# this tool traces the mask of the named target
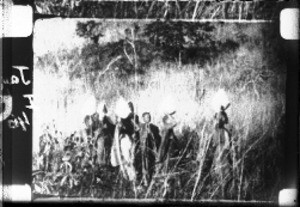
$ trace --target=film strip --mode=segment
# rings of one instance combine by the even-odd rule
[[[278,1],[274,2],[268,1],[79,1],[70,1],[66,0],[58,1],[25,1],[1,2],[2,15],[1,30],[2,36],[1,40],[2,52],[1,56],[2,90],[1,103],[5,105],[2,109],[1,142],[1,160],[3,164],[1,169],[2,201],[7,202],[33,202],[36,198],[33,192],[32,182],[33,121],[33,101],[34,67],[33,32],[35,23],[41,19],[49,19],[58,17],[69,18],[89,18],[104,19],[108,22],[113,19],[123,22],[137,20],[143,22],[168,21],[197,23],[235,23],[239,24],[246,23],[274,23],[278,22],[280,34],[287,49],[287,75],[286,96],[287,100],[286,107],[287,124],[284,157],[290,161],[285,163],[285,182],[282,189],[278,194],[278,201],[259,201],[253,202],[241,201],[237,202],[224,200],[220,201],[210,200],[201,201],[194,200],[190,202],[182,201],[178,204],[228,205],[228,201],[234,205],[265,205],[296,206],[297,194],[297,153],[298,139],[297,134],[299,130],[297,124],[297,118],[299,91],[299,72],[298,68],[299,64],[297,49],[299,38],[299,12],[298,3],[291,1]],[[153,200],[120,199],[122,200],[113,200],[114,203],[123,202],[156,202]],[[102,202],[96,198],[82,198],[81,201],[87,201]],[[52,202],[42,199],[38,201]],[[73,200],[66,198],[66,202]]]

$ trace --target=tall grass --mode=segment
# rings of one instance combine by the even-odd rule
[[[285,75],[273,67],[272,57],[266,58],[263,50],[241,46],[237,51],[225,54],[217,59],[203,65],[192,64],[188,65],[183,65],[175,63],[164,63],[158,60],[151,63],[145,74],[141,75],[125,77],[117,77],[113,74],[117,69],[113,68],[96,80],[98,73],[94,72],[70,79],[67,69],[72,64],[69,60],[68,64],[62,60],[56,60],[61,64],[66,63],[66,69],[53,72],[46,72],[48,67],[54,67],[45,61],[45,65],[35,68],[34,96],[38,107],[35,111],[34,140],[38,141],[43,124],[48,125],[54,118],[57,128],[64,133],[62,138],[68,136],[69,132],[80,130],[86,108],[92,112],[97,109],[88,103],[90,97],[96,97],[96,102],[103,102],[107,104],[110,116],[114,118],[115,103],[121,96],[129,101],[133,101],[138,115],[146,111],[150,112],[153,118],[153,123],[161,127],[161,119],[168,107],[176,109],[176,118],[179,123],[175,129],[181,147],[177,155],[163,164],[169,167],[164,171],[157,171],[150,186],[147,190],[140,193],[139,198],[159,198],[168,193],[175,199],[236,199],[240,200],[249,199],[267,200],[275,199],[280,183],[280,164],[281,154],[280,137],[284,135],[285,97]],[[216,158],[218,153],[213,116],[219,109],[220,105],[224,105],[228,102],[232,104],[227,111],[232,132],[232,146],[227,152],[232,158],[232,167],[226,167],[225,178],[220,178],[218,169],[222,163],[217,163]],[[106,192],[108,196],[117,198],[132,197],[133,194],[122,195],[118,192]],[[221,88],[227,95],[226,100],[217,96]],[[228,186],[225,190],[227,197],[222,194],[222,182]],[[115,189],[124,188],[123,184],[117,183]]]

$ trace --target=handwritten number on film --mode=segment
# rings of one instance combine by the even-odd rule
[[[9,118],[8,122],[8,126],[11,128],[15,128],[22,127],[23,130],[26,131],[26,125],[30,125],[28,118],[25,112],[23,111],[21,116],[16,117],[12,114],[13,102],[13,97],[10,95],[4,95],[0,94],[0,102],[2,110],[0,112],[1,114],[0,119],[0,123],[8,118]],[[18,70],[19,74],[18,76],[16,75],[12,75],[10,80],[3,80],[3,82],[1,85],[1,92],[3,88],[3,85],[11,85],[22,84],[26,86],[28,86],[31,82],[30,80],[26,80],[24,75],[25,71],[29,70],[29,68],[25,66],[13,66],[13,69]],[[32,109],[33,98],[33,94],[25,94],[24,93],[23,98],[28,99],[29,105],[24,106],[29,109]],[[10,117],[9,119],[10,115],[12,115],[11,118]]]

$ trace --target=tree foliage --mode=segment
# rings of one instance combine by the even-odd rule
[[[91,40],[95,43],[98,43],[99,37],[101,37],[103,36],[103,32],[102,25],[101,23],[96,23],[96,22],[91,20],[85,23],[79,22],[77,24],[76,32],[78,36],[90,39]]]
[[[212,53],[216,51],[216,41],[213,37],[212,33],[215,29],[213,25],[206,23],[179,22],[169,21],[162,22],[157,20],[156,22],[151,23],[146,26],[144,35],[149,39],[150,43],[154,46],[156,51],[163,51],[163,55],[166,60],[173,61],[179,58],[185,63],[190,62],[196,62],[203,61],[209,57]]]
[[[117,74],[133,74],[135,71],[139,73],[144,73],[151,62],[158,57],[163,61],[180,62],[180,64],[197,63],[202,64],[225,51],[237,48],[238,44],[232,41],[223,42],[215,38],[213,34],[215,28],[212,24],[206,23],[197,23],[174,21],[167,20],[163,22],[158,20],[147,24],[142,24],[132,23],[126,27],[122,33],[123,35],[117,42],[106,42],[101,39],[106,31],[110,29],[107,25],[95,21],[79,22],[77,25],[76,34],[89,40],[91,43],[85,46],[82,50],[82,55],[88,70],[104,70],[109,63],[118,56],[122,56],[114,65]]]

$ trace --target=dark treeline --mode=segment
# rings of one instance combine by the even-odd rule
[[[273,59],[274,66],[282,63],[282,50],[277,30],[274,24],[267,24],[263,25],[257,24],[252,32],[247,25],[241,24],[232,24],[230,25],[222,23],[215,24],[167,21],[155,21],[151,23],[137,22],[118,23],[120,25],[120,33],[118,41],[108,42],[105,41],[105,32],[110,29],[109,22],[100,22],[92,20],[85,22],[78,22],[76,32],[78,35],[87,39],[91,42],[81,49],[83,59],[87,66],[86,70],[104,70],[108,65],[112,64],[119,70],[114,72],[118,75],[134,74],[135,71],[141,74],[145,73],[149,65],[155,60],[159,60],[163,62],[174,62],[180,65],[189,64],[196,64],[200,66],[223,57],[226,54],[232,53],[242,45],[246,45],[249,49],[254,48],[258,48],[262,49],[268,58]]]

